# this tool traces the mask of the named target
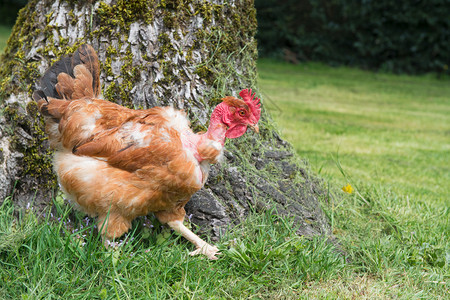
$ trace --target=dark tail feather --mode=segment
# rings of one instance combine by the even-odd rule
[[[41,91],[35,91],[38,92],[37,97],[42,100],[42,92],[47,97],[59,99],[64,98],[68,100],[73,100],[67,93],[67,91],[74,90],[74,86],[70,87],[64,85],[68,84],[66,83],[75,82],[70,80],[65,80],[64,82],[60,82],[60,87],[58,91],[57,87],[58,81],[58,76],[62,73],[68,74],[71,78],[75,78],[74,69],[77,65],[84,65],[88,71],[92,74],[92,88],[94,97],[99,97],[100,93],[100,83],[99,79],[100,69],[97,55],[94,49],[89,45],[81,45],[72,56],[67,56],[62,58],[51,66],[42,77],[40,81],[40,85]]]
[[[43,93],[48,97],[57,98],[62,97],[58,93],[56,89],[56,85],[58,81],[57,77],[61,73],[66,73],[73,77],[73,71],[71,63],[71,57],[63,57],[58,61],[51,66],[44,74],[40,80],[39,84]]]
[[[49,102],[47,97],[43,90],[36,90],[38,91],[34,91],[32,96],[33,100],[37,103],[39,111],[45,115],[44,111],[46,111],[46,106],[47,106]]]
[[[42,90],[38,90],[33,93],[32,97],[34,101],[38,102],[43,99],[44,100],[48,103],[48,99],[44,92]]]

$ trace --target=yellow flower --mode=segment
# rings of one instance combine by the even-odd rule
[[[349,184],[345,185],[347,186],[342,187],[342,190],[347,193],[352,194],[353,190],[353,187]]]

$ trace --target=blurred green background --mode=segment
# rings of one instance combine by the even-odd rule
[[[18,11],[24,6],[25,6],[28,1],[26,0],[0,0],[0,25],[8,26],[11,27],[15,22],[17,15]]]
[[[346,65],[357,66],[365,69],[380,70],[389,72],[414,74],[428,72],[447,73],[450,57],[450,2],[446,0],[399,0],[395,1],[385,0],[372,1],[368,0],[255,0],[259,30],[257,36],[261,56],[269,56],[284,57],[290,54],[300,60],[322,61],[332,65]]]
[[[18,12],[22,7],[26,5],[27,0],[0,0],[0,54],[6,46],[6,42],[11,32],[11,29],[14,24],[17,17]]]

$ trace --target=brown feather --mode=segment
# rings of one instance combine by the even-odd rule
[[[215,163],[217,162],[216,160],[218,156],[219,158],[221,151],[221,149],[218,149],[210,144],[206,143],[203,143],[198,146],[198,152],[200,156],[204,159],[210,161],[211,163]]]
[[[75,77],[73,86],[73,90],[72,99],[80,99],[86,97],[93,98],[94,94],[92,84],[93,79],[92,75],[85,65],[77,65],[74,69],[74,73]]]
[[[248,105],[242,100],[231,96],[227,96],[221,99],[230,106],[235,107],[243,107],[248,110]]]
[[[45,116],[49,116],[53,118],[55,120],[60,120],[63,115],[63,114],[69,103],[68,101],[56,99],[49,97],[49,101],[48,103],[43,101],[43,100],[38,101],[38,107],[43,114]]]
[[[57,83],[55,87],[58,94],[61,98],[66,99],[73,99],[72,95],[74,91],[74,80],[71,76],[66,73],[60,73],[57,77]]]
[[[104,136],[96,137],[92,141],[88,141],[78,146],[73,147],[72,152],[77,155],[82,156],[107,157],[113,155],[122,147],[122,143],[116,140],[113,136],[107,135],[102,135]]]

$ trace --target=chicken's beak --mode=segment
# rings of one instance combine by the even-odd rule
[[[257,124],[253,124],[255,125],[249,125],[249,126],[254,132],[259,133],[259,128]]]

